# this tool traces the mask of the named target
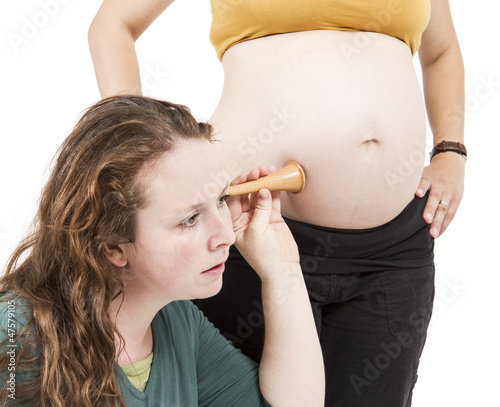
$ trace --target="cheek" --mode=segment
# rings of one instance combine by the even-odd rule
[[[136,236],[133,246],[129,252],[129,262],[133,271],[144,273],[163,273],[168,272],[170,260],[176,258],[176,247],[160,233],[159,233],[152,227],[148,232],[141,230]]]
[[[206,246],[206,239],[200,235],[193,234],[191,238],[181,244],[177,244],[174,249],[172,255],[176,257],[176,262],[181,263],[187,265],[199,262],[200,257],[202,257]]]
[[[174,273],[186,273],[193,269],[198,269],[204,252],[203,250],[204,244],[199,233],[191,233],[180,236],[174,239],[164,240],[162,244],[156,243],[156,247],[154,256],[159,259],[160,266],[163,270]]]
[[[149,228],[142,228],[136,236],[134,257],[131,262],[131,266],[136,266],[136,272],[140,269],[144,272],[150,273],[175,279],[177,275],[187,274],[192,270],[197,270],[206,265],[203,261],[207,245],[207,231],[200,227],[193,230],[182,230],[176,229],[168,230],[164,230],[149,224]],[[229,213],[227,218],[230,219]]]

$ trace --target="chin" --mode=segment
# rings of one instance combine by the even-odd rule
[[[204,299],[212,297],[216,295],[221,291],[222,287],[222,275],[221,277],[212,282],[207,288],[207,289],[203,291],[205,292],[196,298],[200,299]]]

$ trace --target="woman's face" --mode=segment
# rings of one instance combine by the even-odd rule
[[[127,268],[131,275],[126,288],[135,292],[145,293],[162,301],[168,301],[209,297],[218,293],[222,285],[222,275],[229,250],[235,239],[230,214],[224,198],[225,191],[228,185],[227,179],[223,176],[215,146],[204,140],[182,140],[174,151],[163,154],[152,166],[148,166],[136,177],[145,192],[146,204],[137,214],[135,241],[121,246],[127,261]]]

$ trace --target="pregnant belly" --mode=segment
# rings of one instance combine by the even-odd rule
[[[355,40],[354,33],[321,31],[272,36],[239,44],[228,51],[224,57],[225,83],[220,103],[211,119],[215,129],[225,168],[231,178],[261,165],[281,167],[289,160],[296,160],[304,167],[307,180],[305,190],[300,194],[282,193],[282,212],[286,217],[323,226],[354,229],[374,227],[390,221],[411,201],[421,176],[424,162],[425,138],[425,114],[421,93],[408,48],[401,41],[379,34],[366,34],[372,41],[359,54],[346,56],[339,44]]]

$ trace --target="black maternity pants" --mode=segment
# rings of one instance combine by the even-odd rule
[[[411,405],[412,390],[417,378],[417,368],[424,344],[434,298],[434,272],[433,253],[434,241],[429,234],[429,228],[422,216],[427,197],[416,198],[393,220],[379,227],[360,230],[335,229],[317,226],[286,219],[299,247],[302,268],[310,298],[324,357],[327,383],[325,407],[407,407]],[[260,291],[260,279],[233,246],[226,266],[223,288],[220,294],[212,298],[196,302],[206,315],[236,347],[255,360],[259,360],[262,351],[264,327]]]

